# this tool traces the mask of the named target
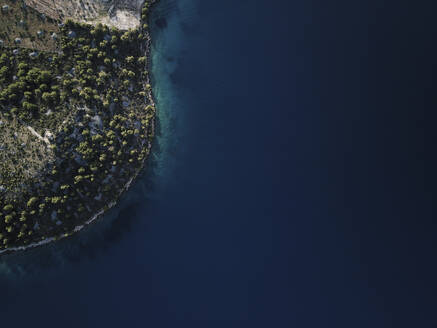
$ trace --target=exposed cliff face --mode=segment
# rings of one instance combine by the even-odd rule
[[[99,0],[105,2],[106,6],[110,5],[108,9],[107,14],[100,17],[96,20],[110,26],[115,26],[122,29],[136,28],[140,23],[140,13],[142,5],[144,1],[142,0],[107,0],[109,1]]]
[[[114,26],[120,29],[125,29],[134,28],[138,26],[140,22],[140,10],[145,0],[90,0],[85,2],[80,0],[24,0],[27,5],[50,17],[63,21],[70,18],[76,21],[88,22],[94,24],[96,24],[100,22],[110,26]]]

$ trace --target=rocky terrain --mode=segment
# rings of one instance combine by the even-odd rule
[[[142,169],[150,152],[154,133],[155,110],[148,71],[150,40],[147,17],[153,0],[139,1],[97,1],[91,2],[48,0],[0,0],[0,253],[34,247],[72,234],[93,221],[113,205]],[[139,16],[135,22],[128,15]],[[123,24],[126,19],[130,25]]]
[[[136,28],[140,23],[140,14],[143,0],[90,0],[86,1],[78,0],[24,0],[27,5],[48,16],[62,21],[69,18],[77,21],[95,24],[100,22],[110,26],[114,26],[120,29],[125,29]]]

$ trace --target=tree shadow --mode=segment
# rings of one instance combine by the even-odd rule
[[[152,150],[144,168],[127,192],[122,195],[117,205],[91,224],[69,237],[34,248],[19,252],[5,254],[0,257],[0,279],[12,279],[32,276],[44,271],[52,271],[85,261],[91,261],[110,252],[118,244],[135,229],[148,217],[147,210],[151,197],[156,190],[156,174],[158,167],[157,162],[160,152],[160,147],[155,136],[153,143]],[[160,137],[161,131],[158,117],[156,121],[155,135]]]

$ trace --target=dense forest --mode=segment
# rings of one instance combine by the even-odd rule
[[[32,38],[47,38],[54,42],[53,50],[20,46],[22,42],[19,36],[13,35],[15,45],[1,41],[0,61],[0,248],[16,247],[38,242],[51,237],[57,238],[67,236],[96,214],[105,210],[117,197],[142,166],[150,151],[154,128],[155,109],[152,98],[148,72],[148,48],[150,42],[147,23],[147,14],[152,1],[147,1],[142,10],[142,24],[138,29],[123,31],[100,24],[94,26],[69,20],[62,22],[48,22],[56,26],[57,31],[47,35],[47,30],[34,30]],[[13,15],[10,9],[3,9],[2,15]],[[47,19],[40,15],[39,20],[45,24]]]

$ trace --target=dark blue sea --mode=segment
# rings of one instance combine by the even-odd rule
[[[100,221],[73,237],[35,250],[0,258],[0,327],[68,328],[111,327],[203,327],[342,328],[437,327],[437,276],[436,257],[437,231],[434,200],[436,176],[435,137],[436,82],[435,11],[432,2],[281,0],[160,0],[151,17],[153,43],[152,58],[153,88],[159,113],[157,136],[146,170],[117,206]]]

